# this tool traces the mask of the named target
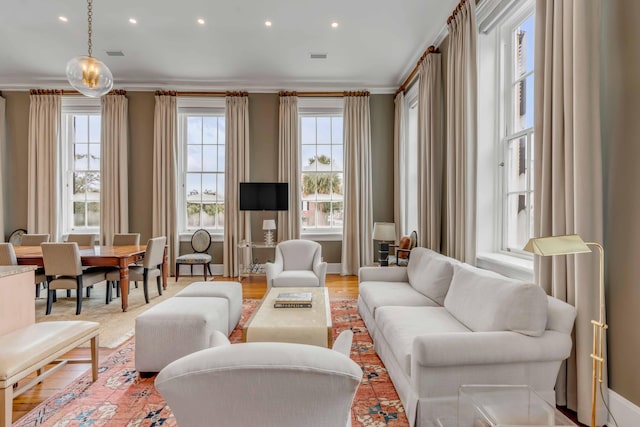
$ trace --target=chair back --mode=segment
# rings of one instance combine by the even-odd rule
[[[171,363],[160,372],[155,381],[155,386],[171,408],[179,425],[183,427],[210,426],[213,419],[219,419],[220,414],[224,414],[226,426],[297,427],[302,425],[310,427],[333,427],[349,425],[351,404],[362,377],[362,371],[358,364],[340,352],[312,345],[266,342],[225,345],[207,349],[191,354]]]
[[[83,273],[79,248],[77,242],[66,242],[62,243],[41,243],[45,272],[46,276],[77,276]]]
[[[280,242],[276,248],[276,262],[281,261],[284,271],[291,270],[313,270],[313,266],[321,262],[321,245],[315,241],[297,239]]]
[[[156,268],[163,263],[164,252],[164,248],[166,244],[166,236],[153,238],[148,240],[144,258],[143,263],[143,267],[148,269],[152,268]]]
[[[6,266],[7,265],[17,265],[17,260],[15,252],[12,243],[0,243],[0,265]]]
[[[112,246],[119,246],[140,245],[140,233],[116,233],[113,237]]]
[[[199,253],[203,253],[207,252],[211,244],[211,235],[207,230],[203,229],[199,229],[194,232],[191,239],[191,245],[194,252]]]
[[[95,234],[69,234],[67,238],[67,242],[75,242],[80,246],[94,246],[95,242]]]
[[[49,242],[50,236],[49,234],[23,234],[21,241],[21,246],[40,246],[40,244],[45,242]]]

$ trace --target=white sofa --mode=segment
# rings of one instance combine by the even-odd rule
[[[407,267],[362,267],[359,272],[359,289],[358,310],[373,338],[376,351],[385,365],[400,397],[412,426],[435,426],[438,418],[456,416],[458,387],[465,384],[528,384],[550,403],[555,405],[555,384],[560,365],[569,355],[572,346],[571,333],[575,317],[575,307],[547,296],[540,286],[525,283],[465,264],[424,248],[414,248]]]

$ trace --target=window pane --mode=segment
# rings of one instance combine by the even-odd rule
[[[534,76],[530,75],[524,79],[517,82],[514,87],[513,96],[514,96],[513,111],[514,122],[513,124],[514,132],[529,128],[533,126],[533,92]]]
[[[198,203],[187,203],[187,225],[190,227],[200,227],[200,217],[201,205]]]
[[[202,171],[202,146],[194,145],[190,145],[192,146],[188,146],[187,153],[187,171],[191,172],[196,171]]]
[[[332,117],[332,144],[342,144],[343,138],[343,117]]]
[[[332,205],[332,226],[335,227],[342,227],[343,225],[343,217],[344,213],[343,202],[333,202]]]
[[[87,226],[92,227],[99,227],[100,223],[100,206],[98,202],[88,202],[87,205]]]
[[[219,203],[221,204],[217,204],[217,213],[216,217],[217,225],[220,228],[224,228],[225,223],[224,220],[224,203]]]
[[[519,194],[512,194],[507,196],[507,209],[506,213],[507,229],[507,247],[513,249],[522,249],[528,241],[529,236],[530,226],[527,213],[528,209],[527,204],[527,198],[525,193],[521,193]]]
[[[215,201],[216,185],[216,174],[206,173],[202,175],[202,200],[205,202],[211,202]]]
[[[218,151],[216,146],[202,146],[203,160],[203,171],[217,171],[217,159],[216,155]]]
[[[343,171],[343,145],[341,144],[339,145],[332,145],[331,152],[332,156],[332,169],[335,171]]]
[[[203,144],[215,144],[217,141],[217,117],[203,117]]]
[[[315,145],[311,146],[302,146],[301,151],[302,167],[302,171],[315,171],[317,166],[315,161],[316,153],[316,149]]]
[[[317,145],[317,153],[318,163],[317,167],[319,171],[331,170],[331,145]]]
[[[316,142],[315,117],[302,117],[300,122],[301,132],[301,144],[305,145],[306,144],[315,144]]]
[[[74,137],[74,142],[78,143],[79,142],[88,142],[88,116],[84,115],[74,115],[74,130],[75,128]]]
[[[73,202],[73,227],[85,227],[85,202]]]
[[[302,175],[302,196],[304,200],[311,200],[315,199],[315,194],[317,189],[316,174],[314,173],[307,173]]]
[[[202,144],[202,117],[196,116],[188,116],[187,119],[187,144]]]
[[[99,143],[97,144],[89,144],[89,170],[100,170],[100,165],[101,147]]]
[[[531,134],[529,141],[530,141],[530,148],[529,153],[530,157],[531,157],[529,161],[530,169],[531,173],[529,173],[530,181],[530,189],[532,192],[535,188],[534,181],[535,183],[533,169],[535,164],[534,161],[534,154],[535,150],[534,139],[534,134]]]
[[[317,117],[317,144],[326,144],[331,142],[331,117]]]
[[[516,69],[515,76],[518,77],[523,75],[528,72],[533,71],[534,61],[535,39],[534,35],[535,21],[535,15],[531,15],[514,31],[515,43],[515,48],[516,52],[514,52],[516,58],[515,65]]]
[[[527,191],[527,182],[528,176],[527,169],[528,167],[527,156],[526,137],[522,137],[517,139],[509,141],[508,145],[506,162],[507,174],[507,192],[523,191]]]
[[[100,142],[101,132],[101,115],[90,115],[89,118],[89,142],[98,143]]]
[[[218,174],[217,175],[217,200],[221,202],[225,201],[224,200],[225,188],[225,180],[224,173],[220,173]]]
[[[217,170],[223,172],[225,169],[225,147],[223,146],[218,145],[218,153],[217,162],[218,160]]]
[[[86,173],[81,172],[77,172],[73,174],[73,192],[74,196],[78,195],[82,195],[82,199],[84,200],[84,195],[87,189],[86,186]],[[74,197],[74,200],[80,200],[76,197]]]
[[[215,219],[216,207],[217,205],[209,203],[210,204],[203,204],[202,222],[201,227],[209,227],[211,228],[215,226]]]
[[[333,175],[332,182],[332,186],[333,200],[342,200],[343,190],[343,173],[339,172],[336,172],[331,175]]]
[[[219,117],[217,118],[218,124],[218,141],[217,139],[218,144],[223,145],[225,144],[225,118],[223,117]]]
[[[186,176],[186,186],[185,190],[186,192],[187,202],[199,202],[201,199],[201,174],[189,173]]]
[[[74,156],[74,170],[87,170],[89,165],[88,158],[88,144],[73,144]]]
[[[100,178],[100,174],[96,172],[88,172],[85,177],[85,181],[86,187],[87,197],[93,200],[99,200],[100,189],[101,187]]]

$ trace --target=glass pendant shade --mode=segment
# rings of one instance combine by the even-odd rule
[[[71,59],[67,64],[66,72],[68,80],[72,87],[84,95],[90,97],[99,97],[109,92],[113,86],[113,77],[108,67],[102,62],[90,56],[81,56]]]

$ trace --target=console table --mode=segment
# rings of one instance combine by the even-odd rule
[[[238,267],[239,271],[239,280],[242,280],[242,278],[257,275],[265,275],[263,263],[254,262],[257,258],[254,259],[253,254],[254,249],[261,250],[267,250],[271,251],[272,259],[275,257],[275,250],[276,244],[271,245],[267,245],[263,243],[247,242],[242,242],[237,245],[238,251],[238,257],[239,263]]]

